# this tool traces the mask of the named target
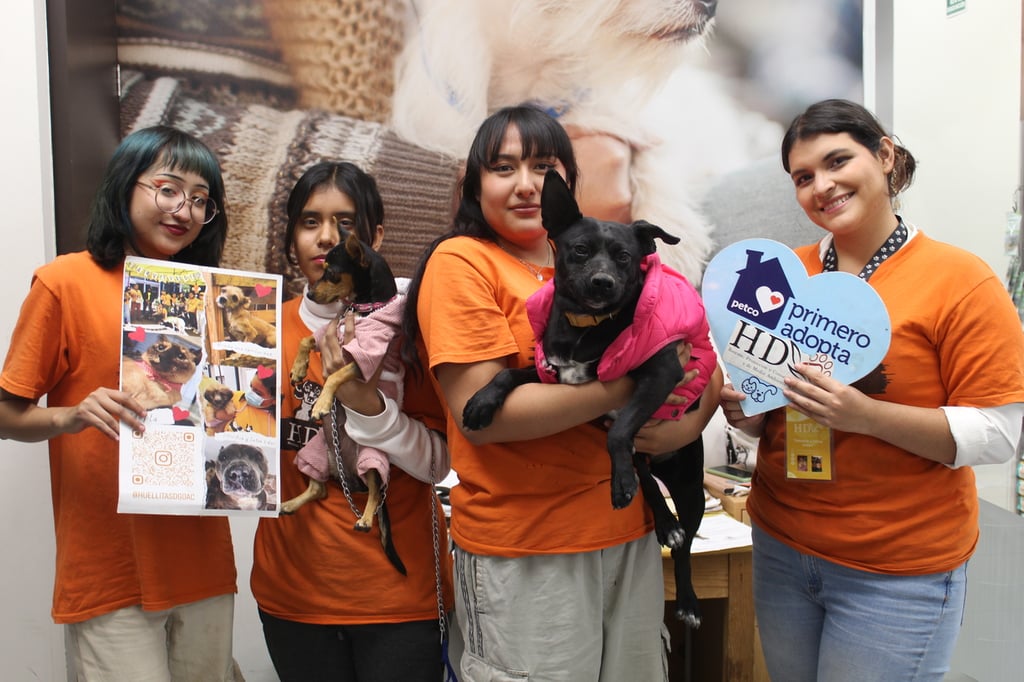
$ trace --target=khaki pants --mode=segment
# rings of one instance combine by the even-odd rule
[[[74,682],[243,682],[232,656],[232,640],[234,595],[227,594],[157,612],[145,611],[139,606],[131,606],[65,627],[69,671],[68,679]]]
[[[651,682],[667,680],[667,631],[664,625],[664,590],[660,549],[653,532],[635,541],[594,552],[509,558],[474,555],[455,548],[455,580],[457,628],[453,628],[453,650],[462,652],[460,682],[504,682],[514,680],[578,682],[582,680],[609,682],[636,680]]]

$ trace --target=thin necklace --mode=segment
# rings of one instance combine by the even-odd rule
[[[502,243],[498,242],[499,247],[526,267],[529,272],[539,281],[544,282],[544,277],[542,271],[526,260],[508,250]],[[545,260],[545,265],[540,267],[548,267],[546,264],[551,257],[552,248],[550,242],[545,241],[548,248],[547,256]]]

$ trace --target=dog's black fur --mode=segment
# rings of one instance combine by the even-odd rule
[[[258,448],[244,444],[230,444],[220,449],[216,460],[207,461],[206,466],[207,491],[206,508],[224,510],[265,510],[269,508],[265,486],[268,473],[268,465],[264,453]]]
[[[350,233],[342,242],[332,248],[325,257],[325,271],[318,281],[310,284],[307,296],[321,305],[344,300],[356,306],[390,301],[398,293],[395,278],[386,260],[368,245],[360,241],[354,233]],[[386,501],[382,494],[382,483],[376,470],[369,470],[366,484],[357,475],[356,448],[341,447],[341,454],[346,471],[341,473],[333,456],[328,456],[328,466],[332,479],[345,475],[349,487],[369,492],[366,509],[355,525],[356,530],[367,532],[371,529],[373,517],[377,515],[382,546],[390,562],[403,576],[407,571],[394,545]],[[351,362],[327,377],[311,412],[313,419],[324,419],[324,429],[342,429],[330,416],[336,390],[340,384],[358,377],[360,373],[356,363]],[[308,490],[282,504],[282,513],[291,514],[307,501],[326,497],[326,488],[322,482],[310,479]],[[315,348],[315,336],[302,339],[290,376],[292,383],[297,385],[307,373],[309,353]]]
[[[567,185],[556,171],[547,171],[541,203],[543,225],[557,246],[554,300],[542,342],[547,361],[557,370],[560,383],[583,383],[597,379],[597,365],[606,348],[631,324],[643,284],[640,261],[655,250],[655,238],[674,245],[679,239],[642,220],[626,225],[583,217]],[[683,376],[674,343],[665,346],[628,374],[637,383],[632,399],[617,413],[608,433],[608,448],[612,462],[612,503],[615,508],[625,508],[635,496],[638,482],[654,514],[657,538],[661,544],[672,548],[677,592],[676,617],[696,628],[700,623],[698,603],[692,587],[689,552],[704,511],[703,474],[703,447],[700,439],[675,452],[650,459],[645,453],[634,453],[633,438],[667,398]],[[462,424],[470,430],[487,427],[514,387],[539,380],[535,365],[502,371],[465,404]],[[572,326],[565,313],[590,316],[602,321],[592,326]],[[669,509],[652,474],[665,483],[676,507],[678,520]]]

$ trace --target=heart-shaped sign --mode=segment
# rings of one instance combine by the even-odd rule
[[[770,239],[742,240],[723,249],[708,264],[702,282],[702,294],[713,337],[734,386],[748,395],[741,405],[747,417],[783,406],[788,402],[782,393],[785,377],[794,375],[792,367],[799,362],[812,363],[843,384],[851,384],[878,367],[889,347],[891,332],[889,316],[882,300],[866,281],[848,273],[828,272],[809,277],[801,260],[785,245]]]
[[[191,416],[188,410],[184,409],[174,406],[172,409],[173,417],[176,422],[188,419]]]
[[[274,369],[263,365],[258,365],[256,373],[259,379],[264,379],[268,378],[274,374]]]
[[[144,329],[140,327],[137,327],[127,335],[132,340],[138,342],[143,342],[146,337],[146,333]]]
[[[256,297],[261,298],[273,292],[273,287],[265,285],[259,284],[254,285],[254,290]]]

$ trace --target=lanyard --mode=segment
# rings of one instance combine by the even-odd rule
[[[868,280],[880,264],[902,247],[908,240],[908,229],[900,218],[897,227],[869,261],[865,265],[859,274],[860,279]],[[834,241],[829,246],[823,260],[823,271],[837,271],[837,256]]]

